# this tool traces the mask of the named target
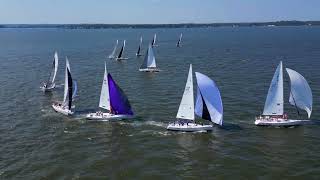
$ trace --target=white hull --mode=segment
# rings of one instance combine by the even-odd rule
[[[128,58],[116,58],[117,61],[126,60],[130,59]]]
[[[162,70],[155,68],[147,68],[143,69],[139,69],[140,72],[159,72]]]
[[[73,112],[72,111],[68,109],[68,107],[61,105],[60,105],[56,103],[55,103],[53,104],[52,105],[53,109],[57,112],[65,115],[71,115],[75,113]]]
[[[45,83],[44,85],[39,88],[44,92],[53,90],[55,88],[55,84],[53,84],[49,87],[45,87]]]
[[[112,56],[108,56],[109,59],[114,59],[116,57]]]
[[[116,120],[129,119],[135,117],[131,115],[117,115],[109,113],[105,113],[97,112],[95,113],[90,113],[86,115],[86,119],[90,120],[99,121],[103,121]]]
[[[287,126],[293,126],[302,125],[307,122],[309,122],[309,120],[298,120],[284,119],[280,118],[274,119],[266,119],[260,118],[262,119],[256,119],[255,121],[255,125],[260,126],[279,126],[277,127],[284,126],[284,127]]]
[[[176,123],[171,123],[167,126],[167,130],[178,131],[190,132],[203,131],[211,131],[213,127],[212,125],[204,125],[193,123],[186,123],[182,124]]]

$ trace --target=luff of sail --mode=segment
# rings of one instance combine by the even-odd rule
[[[118,115],[116,114],[127,115],[133,115],[132,109],[128,99],[122,90],[115,82],[110,74],[108,74],[108,84],[109,88],[110,104],[112,113]]]
[[[283,74],[282,61],[280,61],[280,63],[277,68],[275,72],[269,88],[268,93],[265,104],[264,108],[263,115],[283,115]]]
[[[204,119],[212,121],[214,123],[221,125],[223,124],[223,106],[221,97],[220,92],[215,82],[211,79],[205,75],[198,72],[195,72],[198,86],[197,91],[197,98],[195,108],[195,114],[200,117]]]
[[[105,68],[103,81],[100,95],[99,107],[110,111],[110,101],[109,92],[108,79],[108,75],[106,67],[106,62],[105,64]]]
[[[151,68],[155,68],[156,66],[156,62],[152,46],[150,44],[149,46],[145,56],[144,61],[141,66],[140,69]]]
[[[193,84],[192,67],[191,63],[190,66],[186,84],[182,99],[181,100],[178,112],[176,118],[179,119],[183,119],[194,120],[194,101]]]
[[[109,58],[114,58],[115,54],[118,44],[118,40],[117,40],[112,52],[109,56]]]
[[[286,70],[290,78],[291,90],[289,100],[290,104],[295,106],[306,111],[308,115],[308,118],[310,118],[312,111],[312,106],[313,102],[312,93],[311,89],[308,83],[304,77],[300,74],[292,69],[286,68]]]

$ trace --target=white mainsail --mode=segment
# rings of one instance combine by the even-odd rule
[[[221,97],[220,92],[215,82],[207,76],[198,72],[195,72],[198,86],[197,91],[197,98],[196,102],[195,111],[196,115],[204,119],[206,119],[212,121],[212,122],[217,124],[222,125],[223,121],[223,106]]]
[[[280,63],[277,68],[274,75],[269,88],[268,93],[265,104],[264,108],[263,115],[283,115],[283,90],[283,74],[282,61],[280,61]]]
[[[118,40],[117,40],[112,52],[109,56],[110,59],[111,57],[111,59],[115,57],[115,53],[118,45]]]
[[[59,53],[55,52],[54,57],[54,66],[52,74],[52,78],[50,78],[50,83],[53,84],[54,84],[54,83],[56,76],[58,68],[58,54]]]
[[[155,34],[154,33],[154,37],[152,41],[152,46],[155,46],[156,45],[156,41],[157,35]]]
[[[295,106],[306,111],[308,115],[308,118],[310,118],[312,111],[312,105],[313,101],[312,96],[312,92],[310,87],[308,83],[304,77],[300,74],[292,69],[286,68],[286,70],[290,78],[291,89],[290,96],[289,100],[290,104]]]
[[[108,75],[106,67],[106,62],[105,64],[105,68],[103,81],[101,91],[99,105],[99,107],[107,110],[110,110],[110,102],[109,91],[108,80],[107,75]]]
[[[64,97],[63,101],[65,105],[67,103],[68,89],[69,85],[68,84],[68,69],[70,73],[71,72],[70,69],[70,67],[69,62],[67,56],[66,59],[66,63],[65,72],[65,76],[64,91]]]
[[[183,119],[194,120],[194,101],[193,84],[192,67],[191,63],[190,65],[189,72],[185,88],[181,102],[179,108],[176,118],[179,119]]]
[[[140,68],[140,69],[147,68],[155,68],[156,66],[156,62],[152,46],[150,45],[149,44],[148,50],[145,56],[144,61]]]

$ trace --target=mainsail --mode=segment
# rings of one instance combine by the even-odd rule
[[[181,47],[182,35],[182,33],[181,33],[178,41],[176,46],[179,47]]]
[[[292,69],[286,68],[286,70],[290,78],[291,89],[290,96],[289,100],[290,104],[295,106],[306,111],[308,115],[308,118],[310,118],[312,111],[312,105],[313,101],[311,88],[305,78],[300,74]]]
[[[65,76],[64,93],[64,99],[63,101],[65,105],[68,104],[69,111],[71,109],[72,105],[72,98],[73,90],[72,85],[73,87],[73,82],[71,74],[69,62],[67,58],[66,59],[66,63]],[[68,100],[67,98],[68,96]]]
[[[140,37],[140,41],[138,49],[136,54],[137,56],[140,55],[141,48],[142,44],[142,37]]]
[[[149,46],[145,56],[144,61],[141,66],[140,69],[151,68],[155,68],[156,66],[156,62],[152,46],[150,44]]]
[[[212,121],[212,122],[217,124],[222,125],[223,121],[223,106],[221,97],[220,92],[215,82],[205,75],[197,72],[195,72],[198,86],[197,91],[197,98],[195,107],[195,111],[196,115],[204,119]]]
[[[118,40],[117,40],[112,52],[109,56],[110,60],[111,59],[115,57],[115,53],[118,45]]]
[[[52,65],[52,69],[50,74],[49,79],[47,83],[48,88],[49,87],[53,85],[54,85],[54,83],[56,76],[58,68],[58,54],[59,53],[55,52]]]
[[[108,75],[106,67],[106,62],[105,64],[105,68],[103,81],[101,91],[99,105],[99,107],[110,111],[110,101],[109,92],[108,79]]]
[[[109,88],[110,104],[112,113],[116,114],[129,115],[133,115],[132,109],[128,99],[122,90],[115,82],[110,74],[108,74],[108,84]]]
[[[189,72],[185,88],[181,102],[179,108],[176,118],[179,119],[183,119],[194,120],[194,103],[193,86],[193,82],[192,69],[192,65],[190,64]]]
[[[274,75],[269,88],[268,93],[265,104],[264,108],[263,115],[283,115],[283,74],[282,61],[280,61],[280,63],[277,68]]]
[[[153,46],[157,45],[156,44],[156,40],[157,36],[155,33],[151,44]]]
[[[124,50],[126,41],[124,39],[123,44],[123,45],[119,53],[118,58],[121,58]]]

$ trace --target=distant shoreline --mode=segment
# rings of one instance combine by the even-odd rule
[[[277,21],[273,22],[255,22],[233,23],[198,23],[200,24],[194,23],[171,24],[0,24],[0,28],[51,28],[74,29],[109,29],[116,28],[114,29],[123,28],[136,28],[134,29],[143,28],[199,28],[222,27],[248,27],[271,26],[269,27],[278,26],[320,26],[320,21]]]

